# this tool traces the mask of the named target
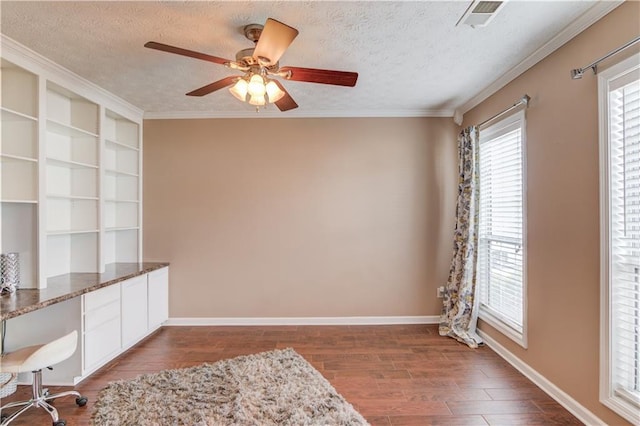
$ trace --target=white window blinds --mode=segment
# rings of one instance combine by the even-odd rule
[[[478,249],[478,282],[481,308],[480,315],[482,319],[498,322],[498,328],[506,328],[508,335],[515,334],[516,340],[521,340],[524,326],[523,316],[524,292],[524,261],[525,257],[523,233],[524,215],[524,165],[523,156],[524,128],[524,112],[520,112],[480,132],[479,168],[480,194]]]
[[[601,256],[601,343],[600,398],[601,402],[634,424],[640,424],[640,95],[640,54],[635,54],[598,74],[600,117],[600,152]]]
[[[631,72],[612,81],[610,85],[609,102],[609,247],[611,341],[612,387],[614,392],[636,405],[640,408],[640,212],[640,81],[638,72]]]

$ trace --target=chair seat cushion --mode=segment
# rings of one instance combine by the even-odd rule
[[[48,343],[26,347],[6,354],[0,359],[0,372],[16,373],[41,370],[46,367],[54,365],[72,356],[76,349],[77,345],[77,331],[75,330],[68,334],[53,341]]]
[[[35,345],[33,346],[26,347],[4,355],[0,360],[0,372],[15,373],[27,372],[37,370],[46,367],[41,365],[37,366],[31,365],[33,363],[25,363],[35,352],[44,345]]]

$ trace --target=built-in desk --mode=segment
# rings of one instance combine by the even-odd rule
[[[60,364],[52,371],[43,372],[43,379],[46,385],[69,385],[77,383],[155,330],[168,318],[168,263],[154,263],[117,263],[106,265],[104,273],[72,273],[49,278],[45,289],[19,289],[14,294],[0,296],[0,320],[6,321],[5,351],[10,351],[33,344],[48,342],[73,330],[78,330],[80,337],[76,354]]]
[[[47,288],[39,289],[19,289],[14,293],[0,296],[0,321],[16,317],[81,295],[108,286],[169,266],[169,263],[146,262],[148,263],[116,263],[105,265],[105,273],[74,273],[57,276],[47,279]]]

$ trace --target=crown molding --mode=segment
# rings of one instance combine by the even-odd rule
[[[76,74],[3,34],[0,34],[1,57],[36,74],[41,75],[46,79],[62,86],[115,112],[135,121],[141,120],[143,116],[143,110],[135,106],[88,80]]]
[[[454,110],[423,110],[419,109],[377,110],[350,111],[338,110],[312,111],[289,111],[284,113],[273,110],[262,110],[257,113],[250,111],[232,111],[228,112],[198,111],[177,111],[157,112],[149,111],[144,113],[144,119],[199,119],[222,118],[335,118],[395,118],[399,117],[403,118],[420,117],[453,117]]]
[[[462,124],[464,114],[485,100],[539,62],[545,58],[616,8],[625,2],[622,0],[607,1],[599,2],[575,20],[557,35],[521,62],[502,75],[466,102],[455,109],[454,115],[454,120],[458,126]]]

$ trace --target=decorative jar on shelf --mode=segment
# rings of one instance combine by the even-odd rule
[[[0,254],[0,290],[4,293],[8,292],[11,293],[15,291],[20,285],[20,276],[19,253],[15,252],[9,252],[11,253]]]

